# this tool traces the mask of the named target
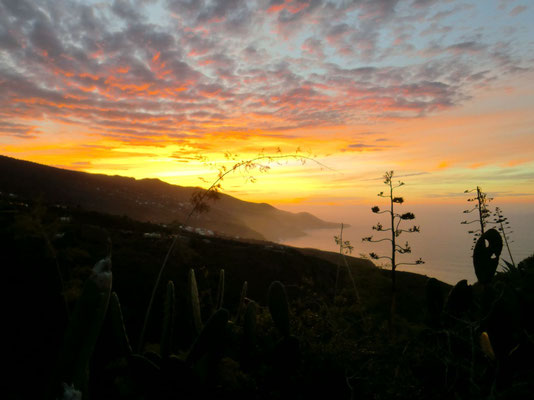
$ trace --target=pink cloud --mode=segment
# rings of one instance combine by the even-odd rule
[[[522,5],[518,5],[511,10],[509,14],[511,16],[516,16],[520,14],[526,10],[527,8],[526,6]]]

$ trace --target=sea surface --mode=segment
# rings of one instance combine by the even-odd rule
[[[476,215],[461,212],[466,208],[463,204],[429,205],[410,205],[406,203],[398,207],[398,212],[413,212],[417,218],[412,221],[405,221],[400,225],[407,229],[415,224],[420,226],[420,233],[404,233],[399,236],[400,244],[408,241],[412,250],[412,254],[398,255],[398,262],[412,262],[421,257],[426,264],[399,266],[398,270],[409,271],[433,277],[448,283],[453,284],[465,278],[471,283],[477,282],[472,263],[472,235],[467,231],[477,228],[477,224],[464,225],[460,222]],[[308,211],[322,219],[340,223],[340,229],[321,229],[309,231],[303,237],[280,241],[283,244],[298,247],[309,247],[323,250],[339,252],[339,246],[335,244],[334,236],[340,236],[341,223],[351,225],[343,229],[343,240],[348,240],[354,248],[351,254],[356,257],[367,256],[371,251],[381,255],[390,255],[391,249],[387,247],[388,242],[376,243],[362,242],[363,237],[373,235],[374,239],[386,238],[388,233],[373,231],[371,227],[379,221],[387,228],[387,215],[372,214],[370,206],[317,206],[304,209],[297,206],[278,206],[291,212]],[[510,250],[516,264],[534,253],[534,204],[513,204],[499,205],[509,222],[510,232]],[[500,258],[510,261],[508,250],[504,247]],[[379,260],[374,263],[388,269],[387,260]]]

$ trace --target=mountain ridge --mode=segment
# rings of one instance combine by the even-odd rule
[[[201,188],[173,185],[155,178],[145,178],[139,179],[117,175],[94,174],[50,166],[0,155],[0,189],[27,197],[42,197],[45,202],[64,203],[94,211],[127,216],[137,220],[168,224],[172,222],[184,223],[192,207],[190,200],[193,193]],[[220,192],[220,199],[208,204],[210,208],[208,212],[193,215],[186,224],[191,226],[211,230],[223,235],[273,241],[305,235],[306,230],[338,227],[337,223],[324,221],[307,212],[294,213],[278,209],[267,203],[248,202]]]

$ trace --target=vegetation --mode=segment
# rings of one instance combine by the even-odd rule
[[[472,190],[466,190],[464,193],[474,192],[476,190],[477,196],[468,199],[469,202],[475,202],[475,204],[472,208],[464,210],[464,213],[469,214],[473,212],[477,212],[477,218],[469,221],[465,220],[460,223],[465,224],[478,223],[481,228],[474,230],[469,230],[469,233],[474,235],[473,240],[473,245],[471,250],[474,250],[477,241],[485,232],[489,224],[495,226],[502,236],[510,261],[503,260],[505,269],[515,270],[517,268],[510,249],[510,245],[511,241],[510,236],[512,232],[509,227],[509,222],[507,218],[503,216],[502,210],[497,206],[493,214],[487,205],[493,200],[477,186],[477,188]],[[491,216],[493,216],[493,220],[489,220]]]
[[[497,230],[501,233],[503,239],[511,262],[504,261],[508,268],[516,269],[516,265],[514,260],[510,249],[510,245],[513,241],[509,238],[512,232],[509,227],[509,222],[507,218],[503,216],[502,211],[499,207],[496,207],[495,211],[493,215],[494,217],[493,224],[497,226]]]
[[[468,231],[469,233],[474,235],[473,240],[473,249],[477,241],[485,232],[489,217],[491,216],[491,212],[488,207],[489,202],[493,201],[493,198],[488,197],[486,193],[482,191],[478,185],[476,189],[466,190],[465,189],[464,193],[470,193],[476,191],[476,197],[472,197],[467,200],[469,202],[475,202],[474,206],[470,208],[463,211],[465,214],[469,214],[475,212],[477,213],[477,218],[470,220],[465,220],[460,223],[466,224],[479,223],[480,228]]]
[[[339,236],[334,236],[334,240],[339,247],[339,257],[337,262],[335,286],[334,287],[334,299],[338,294],[338,290],[340,283],[340,273],[341,261],[344,265],[348,276],[354,292],[356,303],[360,310],[361,320],[366,330],[369,328],[366,322],[366,318],[363,306],[358,288],[351,269],[348,262],[346,255],[351,254],[354,248],[349,241],[343,239],[343,233],[344,225],[342,222]]]
[[[403,232],[412,233],[420,231],[420,227],[416,225],[408,229],[404,229],[400,227],[401,222],[415,219],[415,214],[408,212],[401,214],[395,211],[395,204],[404,204],[404,198],[395,196],[394,191],[405,184],[400,181],[395,185],[393,182],[394,171],[387,171],[384,176],[384,182],[388,187],[388,193],[380,192],[377,196],[389,199],[389,209],[382,210],[377,206],[372,207],[372,212],[376,214],[387,214],[389,217],[389,227],[386,228],[379,222],[372,228],[378,232],[390,232],[391,238],[374,239],[373,236],[365,237],[361,240],[374,243],[388,241],[391,245],[391,256],[381,256],[373,252],[368,255],[374,260],[387,259],[391,262],[391,300],[390,325],[390,329],[393,330],[393,322],[396,311],[396,270],[398,266],[405,265],[411,265],[422,264],[425,262],[420,258],[414,262],[398,262],[396,258],[396,254],[406,254],[411,253],[411,248],[408,242],[403,245],[398,244],[398,238]]]
[[[311,157],[301,154],[298,148],[296,154],[284,154],[270,155],[261,154],[253,159],[238,161],[230,169],[224,166],[219,169],[217,177],[206,190],[200,189],[193,192],[191,198],[191,202],[192,206],[183,224],[187,225],[191,217],[196,213],[201,213],[209,210],[208,200],[219,200],[219,195],[222,188],[222,182],[227,175],[235,172],[244,171],[247,175],[247,179],[254,182],[255,178],[251,175],[251,171],[256,170],[260,172],[265,172],[269,170],[272,163],[279,163],[283,160],[292,159],[297,159],[303,164],[310,160],[322,167],[329,168]],[[138,350],[141,351],[143,347],[145,334],[150,317],[157,290],[160,284],[163,272],[178,242],[180,235],[175,234],[160,268],[155,281],[146,312],[139,342]],[[234,160],[238,155],[226,154],[226,158]],[[278,153],[282,152],[278,147]]]
[[[525,318],[524,312],[534,305],[532,295],[526,295],[526,291],[531,291],[534,283],[534,268],[526,259],[517,270],[504,273],[496,273],[503,242],[497,230],[489,229],[477,239],[473,255],[473,261],[478,283],[472,286],[461,280],[450,292],[445,302],[436,301],[441,295],[439,286],[428,284],[427,291],[429,318],[433,323],[432,340],[432,348],[439,357],[433,361],[438,363],[444,379],[442,388],[451,395],[460,393],[467,398],[528,398],[527,390],[531,390],[533,370],[525,364],[526,360],[533,355],[534,349],[532,339],[533,326],[529,318]]]
[[[390,272],[375,268],[371,262],[350,257],[341,233],[338,237],[342,260],[359,287],[359,300],[349,279],[336,279],[339,254],[291,248],[263,242],[200,236],[186,231],[180,231],[180,257],[170,257],[155,298],[153,312],[142,349],[132,349],[130,343],[138,343],[143,322],[138,317],[151,293],[150,282],[174,236],[170,228],[63,206],[42,205],[38,220],[49,241],[27,221],[36,205],[30,201],[11,202],[0,196],[0,241],[6,262],[7,296],[16,303],[7,309],[7,342],[18,351],[8,362],[13,378],[8,380],[5,398],[75,398],[81,394],[83,399],[250,398],[360,398],[393,399],[405,398],[510,399],[527,398],[533,391],[534,369],[529,361],[534,355],[534,326],[528,311],[534,307],[534,255],[518,264],[515,270],[496,272],[503,246],[498,230],[488,228],[476,243],[472,262],[479,281],[471,286],[464,279],[453,287],[426,277],[396,270],[397,295],[396,336],[392,339],[387,328],[390,304],[384,295],[390,289]],[[159,232],[159,237],[145,237],[144,232]],[[60,283],[57,265],[63,277]]]

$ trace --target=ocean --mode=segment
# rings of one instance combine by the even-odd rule
[[[409,242],[412,253],[398,256],[398,262],[412,262],[421,257],[426,264],[399,266],[397,270],[413,272],[435,278],[453,285],[460,280],[467,279],[469,283],[477,282],[473,267],[471,246],[473,235],[467,232],[471,229],[476,229],[478,224],[464,225],[460,222],[470,217],[475,218],[475,214],[466,214],[462,212],[469,204],[446,204],[414,205],[404,204],[397,207],[398,212],[413,212],[417,218],[412,221],[403,221],[402,225],[406,228],[416,225],[420,226],[420,233],[402,233],[399,237],[400,243]],[[362,242],[363,237],[373,235],[374,239],[387,237],[387,233],[373,231],[371,227],[379,221],[387,228],[387,215],[376,215],[371,212],[371,206],[318,206],[305,208],[284,205],[278,207],[292,212],[307,211],[322,219],[350,225],[343,230],[343,240],[348,240],[354,248],[351,254],[356,257],[367,256],[371,251],[381,255],[391,255],[386,243],[376,243]],[[500,207],[507,218],[512,232],[509,236],[511,241],[510,246],[512,256],[516,264],[534,253],[534,205],[509,203]],[[339,248],[333,237],[341,233],[339,228],[307,231],[305,236],[280,241],[281,244],[299,247],[308,247],[338,252]],[[510,261],[508,250],[504,247],[500,258]],[[377,265],[382,264],[387,269],[386,260],[373,261]]]

